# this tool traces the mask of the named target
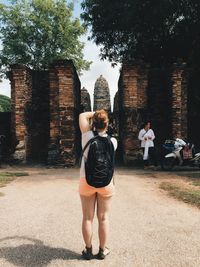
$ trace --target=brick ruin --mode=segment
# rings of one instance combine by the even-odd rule
[[[12,110],[11,114],[12,136],[12,144],[15,151],[12,156],[14,160],[43,162],[54,165],[69,166],[75,165],[80,151],[80,133],[78,125],[78,118],[80,111],[81,102],[80,87],[80,82],[72,61],[59,60],[53,63],[48,71],[34,71],[22,65],[15,65],[11,66],[10,78],[11,82],[11,88]]]
[[[187,89],[188,93],[187,95],[188,117],[187,125],[188,129],[188,136],[189,140],[190,140],[200,148],[200,140],[199,136],[198,125],[200,121],[200,68],[193,68],[189,70],[188,81]]]
[[[0,163],[1,165],[1,160],[6,159],[10,156],[9,155],[11,147],[11,113],[9,112],[0,112]]]
[[[122,153],[120,153],[122,157],[123,162],[127,163],[127,159],[128,161],[135,160],[136,153],[138,150],[138,139],[137,139],[139,127],[143,119],[144,115],[146,111],[147,103],[147,86],[148,82],[147,73],[148,68],[143,64],[133,65],[128,63],[123,65],[123,66],[119,80],[119,86],[117,100],[118,98],[119,130],[119,148]]]
[[[123,65],[119,81],[119,89],[116,98],[118,102],[115,106],[114,113],[119,113],[119,137],[121,154],[125,163],[139,159],[140,153],[140,144],[137,138],[142,123],[146,120],[150,120],[156,135],[156,143],[157,147],[161,146],[165,139],[169,138],[180,137],[187,140],[188,134],[187,119],[188,121],[187,94],[188,71],[184,63],[175,64],[171,67],[163,68],[150,68],[146,63],[139,61],[141,62],[127,62]]]
[[[80,89],[80,82],[72,61],[59,60],[53,63],[48,71],[35,71],[21,65],[12,65],[10,74],[12,106],[11,119],[11,143],[12,159],[27,162],[31,161],[61,166],[72,166],[76,164],[80,153],[80,133],[78,125],[78,117],[81,112],[91,110],[90,95],[85,88]],[[140,144],[137,137],[143,120],[150,120],[156,135],[156,147],[161,146],[165,139],[179,136],[185,139],[189,138],[198,142],[199,138],[195,127],[200,118],[199,104],[194,108],[196,102],[194,89],[198,92],[200,79],[199,71],[191,71],[185,64],[180,62],[171,66],[157,68],[150,66],[141,61],[125,62],[122,67],[118,85],[118,91],[114,99],[114,110],[111,114],[109,87],[107,81],[101,76],[96,80],[94,91],[94,109],[105,108],[112,117],[118,130],[119,142],[118,154],[125,164],[137,160],[140,154]]]

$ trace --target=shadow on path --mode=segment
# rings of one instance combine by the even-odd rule
[[[59,260],[57,259],[66,260],[81,260],[81,255],[67,249],[61,248],[55,248],[48,246],[44,245],[42,241],[37,239],[30,238],[25,236],[14,236],[12,237],[7,237],[0,239],[0,243],[13,240],[13,243],[21,242],[28,243],[33,243],[31,244],[24,244],[16,246],[0,246],[0,258],[5,258],[9,262],[17,266],[28,267],[36,267],[34,266],[41,267],[46,266],[53,260]]]

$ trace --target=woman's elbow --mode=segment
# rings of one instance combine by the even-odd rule
[[[79,116],[79,122],[80,120],[84,115],[84,113],[80,113]]]
[[[79,125],[83,122],[85,118],[85,114],[84,113],[80,113],[79,116]]]

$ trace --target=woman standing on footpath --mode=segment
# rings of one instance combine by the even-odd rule
[[[112,196],[114,195],[114,187],[113,178],[107,186],[98,188],[92,186],[87,183],[85,169],[85,162],[87,161],[87,157],[89,149],[89,145],[84,151],[81,163],[80,173],[80,177],[79,192],[81,200],[83,216],[82,223],[82,231],[83,237],[85,244],[85,248],[82,252],[83,258],[89,260],[93,257],[92,248],[93,221],[95,212],[95,206],[97,206],[98,229],[99,241],[99,251],[97,255],[96,255],[98,259],[104,259],[111,251],[106,247],[107,243],[109,228],[109,220],[108,215],[110,208]],[[80,114],[79,119],[79,124],[82,135],[82,148],[84,149],[89,140],[94,137],[93,127],[94,127],[98,135],[102,137],[108,138],[107,131],[109,121],[107,113],[103,110],[99,110],[95,112],[85,112]],[[115,151],[117,147],[117,140],[114,138],[110,138],[110,139]]]
[[[154,167],[157,167],[157,163],[154,148],[154,144],[153,140],[155,139],[155,135],[153,130],[151,128],[151,123],[148,121],[144,123],[144,125],[143,129],[141,129],[139,133],[138,138],[141,142],[141,147],[143,150],[143,154],[144,168],[147,168],[149,164],[149,159],[153,161]]]

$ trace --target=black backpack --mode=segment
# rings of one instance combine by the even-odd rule
[[[105,137],[104,137],[97,135],[88,141],[83,150],[81,154],[81,160],[83,155],[83,154],[87,147],[90,145],[88,153],[87,160],[85,163],[85,168],[86,180],[88,184],[94,187],[99,188],[107,186],[111,181],[113,176],[114,170],[114,147],[110,137],[109,136]]]

